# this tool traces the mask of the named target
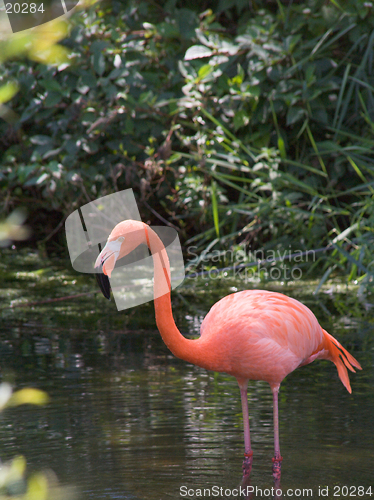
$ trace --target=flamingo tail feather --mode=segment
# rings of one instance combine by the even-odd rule
[[[339,377],[343,384],[350,394],[352,392],[349,379],[347,368],[352,372],[356,372],[354,368],[361,370],[362,368],[356,359],[332,336],[323,330],[325,337],[326,342],[324,347],[327,352],[328,350],[327,358],[329,359],[336,365]]]

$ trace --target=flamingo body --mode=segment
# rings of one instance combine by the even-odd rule
[[[316,351],[323,341],[323,332],[314,314],[305,306],[296,300],[279,293],[261,290],[247,290],[226,296],[214,305],[205,318],[201,326],[201,336],[205,343],[210,356],[214,357],[216,350],[216,344],[220,345],[219,352],[223,349],[228,362],[225,371],[238,378],[244,378],[250,380],[264,380],[271,385],[280,384],[283,379]]]
[[[175,356],[207,369],[227,373],[236,377],[240,388],[244,424],[245,460],[243,468],[248,471],[252,463],[248,413],[247,386],[249,380],[262,380],[269,383],[273,393],[274,411],[274,446],[275,452],[273,470],[275,477],[280,477],[280,463],[282,459],[279,446],[278,411],[278,393],[280,384],[285,377],[298,367],[310,363],[316,359],[328,359],[335,363],[340,378],[347,390],[351,392],[347,368],[354,372],[354,368],[362,369],[360,365],[344,348],[337,340],[322,329],[312,311],[298,301],[280,293],[261,290],[247,290],[231,294],[218,301],[210,310],[202,323],[200,338],[192,340],[181,335],[174,321],[171,305],[170,286],[170,267],[165,247],[155,232],[143,222],[129,220],[120,223],[112,231],[104,248],[98,257],[94,267],[102,267],[103,273],[109,277],[118,259],[128,254],[140,244],[146,244],[151,251],[154,263],[154,298],[156,321],[158,328],[165,343]],[[109,283],[99,279],[99,283],[106,298],[110,295]]]

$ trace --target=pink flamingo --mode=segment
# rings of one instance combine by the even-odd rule
[[[118,259],[125,256],[141,244],[146,244],[152,253],[154,264],[154,301],[157,326],[166,345],[175,356],[191,363],[209,370],[227,373],[236,377],[240,390],[244,427],[245,458],[243,465],[245,473],[249,473],[252,463],[248,410],[247,387],[249,380],[262,380],[268,382],[273,393],[274,445],[273,472],[275,478],[280,478],[282,456],[280,452],[278,414],[278,394],[281,382],[292,371],[317,359],[328,359],[336,365],[340,379],[350,394],[351,390],[347,369],[355,372],[354,368],[361,369],[360,365],[335,338],[322,329],[313,313],[302,303],[281,293],[259,290],[247,290],[231,294],[218,301],[207,314],[201,326],[201,335],[199,339],[191,340],[184,337],[177,328],[172,313],[170,289],[170,266],[165,247],[155,232],[147,225],[139,221],[127,220],[116,225],[96,261],[95,267],[102,267],[103,275],[98,280],[104,295],[109,299],[110,293],[109,278]]]

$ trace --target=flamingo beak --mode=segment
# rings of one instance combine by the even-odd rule
[[[121,237],[115,240],[108,241],[103,249],[98,256],[95,262],[95,267],[100,269],[100,273],[95,273],[97,281],[102,292],[105,298],[110,299],[110,284],[109,279],[114,268],[120,252],[121,246],[124,240],[124,237]]]
[[[102,293],[106,299],[110,300],[110,291],[111,289],[109,280],[108,276],[101,272],[99,273],[95,273],[95,276],[98,284]]]

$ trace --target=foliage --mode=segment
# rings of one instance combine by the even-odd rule
[[[2,79],[8,97],[17,92],[7,104],[20,119],[1,124],[2,146],[0,185],[8,209],[33,201],[29,217],[35,221],[42,210],[55,212],[64,216],[94,198],[121,189],[134,188],[144,218],[161,214],[180,228],[185,240],[196,245],[201,252],[213,243],[221,247],[248,242],[264,247],[308,249],[334,244],[335,251],[323,254],[314,267],[327,278],[333,272],[348,272],[349,278],[370,281],[373,216],[373,130],[374,79],[372,71],[374,28],[371,3],[348,0],[339,3],[310,0],[295,4],[270,4],[268,10],[236,0],[228,4],[203,2],[187,8],[177,1],[162,2],[110,2],[93,6],[73,17],[70,34],[63,43],[69,54],[67,62],[55,66],[18,59],[4,65]]]
[[[26,459],[22,456],[18,456],[9,462],[2,464],[0,472],[0,499],[37,500],[46,500],[51,499],[56,500],[62,498],[69,499],[73,499],[73,491],[67,488],[63,488],[59,486],[55,477],[51,471],[44,473],[39,472],[29,475],[26,470]],[[48,403],[48,395],[43,391],[33,388],[25,388],[12,393],[12,387],[5,382],[0,385],[0,411],[23,404],[31,404],[42,405]]]
[[[25,222],[26,214],[24,210],[17,209],[8,216],[4,222],[0,222],[0,247],[6,247],[10,245],[12,241],[20,241],[27,240],[30,235],[30,229],[26,226],[21,225]]]

